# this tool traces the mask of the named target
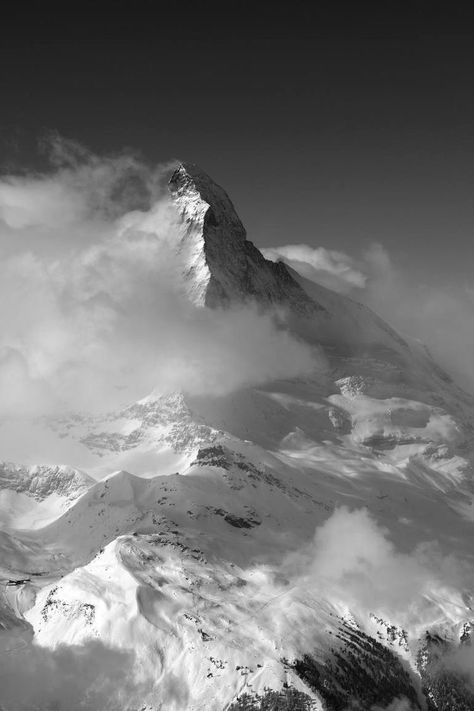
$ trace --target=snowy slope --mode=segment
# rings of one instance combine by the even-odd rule
[[[46,461],[68,454],[70,463],[95,477],[64,467],[3,467],[0,471],[1,552],[0,649],[17,649],[10,639],[24,639],[16,655],[30,648],[27,632],[43,650],[83,648],[97,641],[130,655],[134,683],[122,688],[119,708],[178,709],[222,711],[243,692],[293,685],[313,699],[315,708],[342,709],[350,705],[349,686],[364,709],[387,708],[403,696],[404,709],[425,708],[422,684],[434,709],[446,708],[435,686],[426,631],[460,650],[473,622],[473,462],[474,404],[417,344],[407,342],[368,308],[304,279],[284,265],[266,261],[247,236],[227,194],[196,166],[180,165],[169,183],[183,227],[177,248],[183,257],[184,281],[190,299],[204,308],[253,301],[263,310],[277,309],[288,328],[324,353],[326,367],[312,379],[272,382],[259,388],[243,388],[226,396],[152,395],[118,412],[36,422]]]

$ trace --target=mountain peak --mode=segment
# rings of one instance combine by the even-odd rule
[[[169,181],[170,193],[183,221],[185,229],[180,248],[185,264],[185,275],[186,287],[192,301],[200,306],[221,307],[251,301],[257,302],[261,306],[286,306],[297,312],[309,315],[325,310],[313,301],[290,274],[283,262],[275,263],[267,260],[246,236],[246,231],[227,193],[199,167],[190,163],[181,163],[173,173]]]
[[[199,210],[199,203],[204,202],[208,207],[205,213],[205,222],[211,226],[219,225],[221,227],[220,236],[229,239],[241,241],[246,241],[246,231],[228,195],[222,187],[217,184],[214,180],[197,165],[185,162],[179,165],[172,175],[169,181],[170,192],[176,201],[185,209],[187,216],[191,217],[195,209]]]

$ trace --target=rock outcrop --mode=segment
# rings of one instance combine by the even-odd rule
[[[325,309],[310,298],[292,276],[283,261],[276,263],[265,259],[259,250],[246,237],[246,232],[227,193],[196,165],[186,163],[180,165],[171,176],[169,185],[172,196],[186,224],[186,230],[180,247],[187,269],[186,278],[189,294],[195,304],[211,307],[218,307],[255,300],[260,307],[273,306],[289,308],[297,313],[310,316]]]

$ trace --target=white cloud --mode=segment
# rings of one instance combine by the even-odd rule
[[[81,646],[60,646],[53,651],[33,644],[1,653],[0,676],[0,706],[11,711],[43,711],[50,709],[69,711],[80,709],[87,711],[114,711],[118,708],[124,708],[132,698],[138,703],[140,689],[134,678],[134,656],[131,652],[108,648],[97,640]]]
[[[273,260],[282,259],[303,276],[367,304],[403,335],[418,339],[428,346],[435,360],[452,374],[461,386],[474,393],[474,283],[455,283],[431,284],[427,273],[425,283],[407,273],[393,261],[387,250],[381,244],[373,244],[356,258],[343,253],[301,244],[264,249],[265,256]]]
[[[355,259],[340,251],[329,250],[322,247],[313,248],[305,244],[293,244],[280,247],[274,247],[262,249],[264,256],[273,261],[282,260],[305,277],[342,293],[347,293],[355,289],[362,289],[366,286],[367,277],[360,268]]]
[[[409,700],[405,698],[397,698],[392,701],[388,706],[382,707],[377,705],[372,707],[370,711],[413,711],[413,706]]]
[[[474,647],[471,642],[459,646],[448,654],[442,658],[442,664],[449,670],[459,673],[470,680],[470,684],[474,685]]]
[[[166,191],[161,190],[162,170],[151,171],[133,158],[99,159],[73,144],[54,144],[54,155],[57,169],[49,176],[9,177],[0,180],[0,246],[4,256],[0,266],[0,383],[2,387],[0,415],[35,413],[62,408],[106,409],[146,395],[152,390],[223,394],[243,386],[262,383],[269,379],[311,374],[317,364],[314,351],[277,326],[270,315],[263,315],[250,308],[211,312],[194,307],[182,294],[182,266],[178,246],[184,229]]]
[[[354,611],[380,613],[385,619],[402,621],[407,624],[416,620],[423,597],[435,590],[451,590],[464,579],[465,572],[453,557],[441,555],[435,542],[421,543],[411,552],[399,552],[390,539],[388,530],[380,526],[366,509],[351,510],[344,506],[337,509],[323,525],[317,528],[312,542],[302,551],[289,557],[286,563],[287,575],[300,580],[300,584],[311,585],[322,590],[329,599],[341,601]]]
[[[387,251],[381,245],[373,245],[366,255],[369,276],[366,290],[362,298],[399,331],[418,339],[428,346],[434,358],[454,376],[460,385],[474,392],[474,284],[448,283],[435,285],[417,281],[408,275],[398,266],[394,264]]]

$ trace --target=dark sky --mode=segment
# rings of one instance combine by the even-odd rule
[[[126,2],[64,2],[62,11],[44,1],[18,6],[11,19],[3,17],[0,65],[0,162],[4,171],[35,164],[36,141],[47,131],[56,131],[99,152],[113,152],[130,145],[152,162],[178,158],[197,162],[230,192],[253,241],[262,246],[301,242],[358,253],[374,240],[386,246],[402,266],[411,264],[428,278],[471,278],[473,259],[473,15],[468,3],[402,2],[356,3],[284,2],[149,2],[130,0]]]

